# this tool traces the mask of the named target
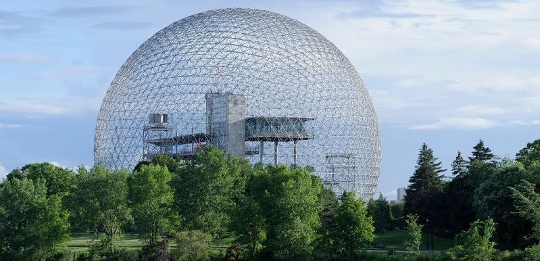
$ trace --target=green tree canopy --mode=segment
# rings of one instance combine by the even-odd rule
[[[533,223],[532,236],[536,241],[537,244],[540,243],[540,194],[536,190],[536,186],[532,183],[526,180],[522,180],[521,182],[514,187],[511,187],[512,197],[514,200],[514,206],[517,211],[519,215]]]
[[[469,157],[469,161],[475,161],[488,162],[494,158],[495,157],[490,148],[485,146],[483,140],[480,139],[478,143],[473,147],[472,156],[473,157]]]
[[[45,260],[51,257],[62,249],[69,238],[69,233],[68,212],[62,208],[60,195],[47,195],[46,181],[40,177],[34,180],[24,178],[22,179],[12,177],[11,179],[4,181],[2,188],[0,188],[0,259],[5,260]]]
[[[467,161],[464,160],[460,151],[459,150],[455,159],[452,163],[451,165],[452,169],[452,175],[457,176],[461,176],[465,174],[466,173]]]
[[[514,208],[514,201],[510,187],[514,187],[521,183],[522,180],[532,180],[533,177],[523,167],[520,163],[518,163],[494,169],[493,174],[475,190],[473,201],[473,206],[476,212],[476,217],[483,220],[491,218],[497,223],[497,242],[503,241],[511,244],[515,246],[521,246],[526,242],[523,242],[524,237],[531,227],[530,223],[525,219],[516,214],[512,209]]]
[[[185,222],[182,226],[187,230],[200,230],[218,237],[224,234],[229,227],[231,213],[236,203],[244,192],[247,180],[253,170],[247,161],[230,155],[214,147],[209,147],[197,155],[196,160],[179,169],[178,180],[174,182],[174,187],[178,200],[178,209]]]
[[[462,261],[489,261],[493,260],[496,251],[495,244],[491,239],[495,230],[495,222],[491,219],[483,221],[478,220],[473,222],[468,230],[461,233],[457,236],[458,245],[455,247],[448,250],[451,260]]]
[[[405,191],[406,191],[404,210],[405,214],[417,214],[421,222],[427,219],[434,220],[439,206],[440,197],[443,190],[443,182],[441,173],[445,171],[445,170],[441,168],[441,162],[433,155],[433,151],[424,143],[421,148],[418,157],[417,163],[414,174],[410,177],[408,186]]]
[[[386,231],[390,230],[393,222],[393,218],[390,204],[382,194],[380,194],[378,200],[371,200],[368,204],[367,211],[369,215],[373,218],[374,223],[373,223],[376,233],[383,233]]]
[[[527,144],[526,147],[520,150],[516,155],[516,161],[520,162],[527,168],[534,165],[540,165],[540,139],[539,139]]]
[[[367,246],[374,240],[374,230],[372,218],[368,216],[364,205],[366,204],[352,192],[344,192],[341,199],[342,203],[339,209],[338,216],[338,220],[340,243],[344,254],[350,257],[354,257],[354,252]]]
[[[407,250],[411,253],[419,254],[420,252],[420,247],[422,239],[422,231],[423,225],[418,224],[418,216],[416,215],[410,214],[406,216],[406,226],[405,228],[407,232],[407,239],[404,243],[405,246]]]
[[[68,199],[69,204],[72,215],[71,219],[82,231],[91,231],[100,237],[100,242],[103,249],[109,255],[114,254],[115,250],[115,242],[121,235],[121,227],[132,220],[130,210],[127,205],[127,198],[128,194],[127,183],[128,174],[126,170],[114,171],[110,171],[101,166],[96,166],[88,170],[83,167],[79,168],[78,173],[76,177],[77,189],[72,192]]]
[[[271,165],[255,171],[253,179],[249,187],[250,195],[259,206],[266,222],[267,233],[264,243],[266,248],[274,253],[277,258],[302,258],[311,254],[313,250],[313,243],[317,236],[317,232],[320,226],[320,221],[319,217],[322,209],[318,196],[322,188],[320,179],[313,177],[309,171],[300,167],[289,168],[285,166],[275,166]]]
[[[8,180],[15,178],[22,179],[27,178],[32,180],[43,179],[46,183],[47,191],[47,195],[59,194],[59,195],[63,196],[69,193],[72,189],[74,185],[74,172],[65,168],[59,167],[47,162],[42,163],[36,163],[28,164],[24,166],[20,169],[16,169],[6,176]]]
[[[129,198],[129,206],[131,207],[135,225],[141,235],[145,238],[149,240],[150,245],[157,243],[162,236],[173,233],[178,229],[179,223],[179,215],[173,210],[174,196],[173,191],[169,184],[171,180],[171,174],[166,167],[154,165],[143,165],[140,170],[135,172],[128,178]]]

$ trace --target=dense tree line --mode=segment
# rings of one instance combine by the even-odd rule
[[[89,169],[82,167],[73,171],[46,163],[30,164],[12,171],[0,186],[0,260],[168,260],[207,260],[226,257],[213,256],[209,241],[222,240],[231,244],[227,252],[227,260],[308,260],[318,256],[354,258],[358,250],[368,246],[374,237],[373,219],[368,215],[365,205],[354,193],[345,193],[338,198],[331,190],[323,188],[321,180],[313,175],[306,169],[298,167],[251,165],[246,161],[226,154],[216,148],[207,148],[192,161],[179,161],[167,156],[158,156],[150,162],[142,162],[132,171],[122,170],[114,171],[98,166]],[[93,233],[95,238],[88,253],[71,256],[65,245],[72,233]],[[125,233],[136,233],[144,240],[145,245],[137,255],[129,255],[117,245]],[[169,251],[169,241],[173,241],[175,246]]]
[[[530,143],[516,154],[515,159],[499,158],[481,140],[473,147],[470,158],[465,159],[460,151],[452,163],[451,178],[446,178],[441,174],[445,171],[441,167],[441,162],[437,160],[432,150],[425,144],[420,148],[416,169],[410,178],[405,197],[404,214],[414,214],[418,216],[418,222],[424,226],[424,232],[451,238],[475,225],[478,220],[493,220],[493,238],[500,249],[521,249],[532,246],[538,242],[529,234],[536,220],[534,216],[540,214],[533,211],[527,211],[519,207],[529,203],[519,203],[516,199],[517,188],[527,188],[524,197],[529,198],[538,191],[537,187],[540,182],[540,139]]]

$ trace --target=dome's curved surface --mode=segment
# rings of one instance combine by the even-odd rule
[[[202,144],[212,144],[209,115],[209,93],[230,94],[236,98],[241,97],[240,106],[247,132],[248,121],[255,125],[262,119],[270,123],[263,126],[267,131],[275,133],[265,139],[247,138],[243,141],[246,158],[255,163],[262,159],[265,163],[294,164],[312,167],[325,183],[339,193],[343,190],[356,190],[362,198],[369,199],[375,191],[379,176],[381,155],[379,130],[375,110],[369,95],[359,75],[345,56],[329,41],[316,31],[297,21],[281,15],[261,10],[235,8],[207,11],[179,20],[158,32],[140,46],[121,67],[106,93],[97,121],[94,152],[95,163],[114,169],[132,168],[153,149],[164,148],[164,143],[146,140],[145,135],[164,135],[149,127],[149,113],[168,114],[166,137],[175,147],[165,146],[167,151],[178,155]],[[280,133],[289,138],[276,140]],[[207,134],[206,138],[194,140],[199,135]],[[279,141],[276,152],[274,141]]]

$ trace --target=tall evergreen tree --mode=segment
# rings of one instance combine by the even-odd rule
[[[446,170],[441,168],[441,162],[433,155],[433,151],[428,147],[426,143],[423,143],[419,153],[417,163],[414,174],[409,179],[409,185],[406,189],[404,212],[407,214],[418,214],[420,223],[430,219],[432,224],[435,220],[436,215],[443,188],[443,182],[441,173]]]
[[[478,143],[473,147],[472,156],[473,157],[469,157],[470,162],[471,161],[475,161],[475,160],[483,162],[488,162],[494,158],[495,157],[490,148],[485,146],[483,140],[480,139]]]
[[[452,169],[452,175],[456,176],[460,176],[466,173],[467,161],[464,160],[460,151],[459,150],[455,159],[452,163],[451,165]]]

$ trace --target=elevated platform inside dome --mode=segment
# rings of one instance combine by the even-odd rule
[[[176,136],[168,138],[164,138],[145,140],[145,143],[149,143],[157,146],[178,145],[197,143],[208,142],[212,140],[213,139],[212,135],[211,135],[204,133],[194,133],[196,134],[191,134]]]
[[[284,142],[313,139],[314,135],[307,132],[305,125],[306,121],[314,120],[314,118],[304,117],[249,117],[245,118],[245,141],[263,141]]]

